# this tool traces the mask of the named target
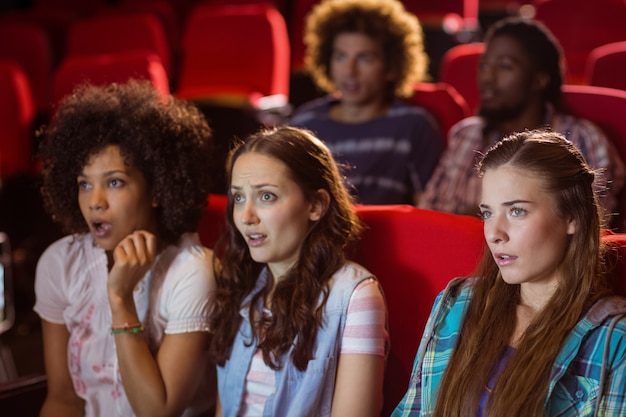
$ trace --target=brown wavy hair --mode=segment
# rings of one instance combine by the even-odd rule
[[[504,165],[515,167],[541,180],[544,192],[555,196],[557,215],[575,220],[577,227],[570,240],[560,266],[561,272],[557,290],[539,315],[532,321],[490,395],[485,415],[503,417],[543,416],[552,366],[567,336],[587,309],[596,301],[610,292],[603,266],[604,248],[600,240],[601,220],[597,197],[593,189],[594,175],[578,149],[560,134],[548,131],[535,130],[511,135],[497,144],[486,154],[479,167],[481,174]],[[520,298],[520,285],[509,285],[504,282],[488,248],[475,274],[481,278],[476,281],[468,311],[463,323],[459,340],[441,382],[434,417],[471,416],[475,414],[489,375],[512,336],[516,321],[516,307]]]
[[[193,105],[169,96],[162,96],[146,81],[131,81],[125,84],[113,84],[102,86],[83,84],[62,100],[49,126],[38,133],[41,140],[39,151],[43,169],[43,184],[41,190],[46,209],[67,233],[85,233],[90,230],[81,213],[78,202],[77,178],[89,159],[109,145],[117,145],[127,164],[137,167],[145,177],[149,188],[158,205],[157,216],[159,238],[173,243],[183,232],[194,232],[206,206],[210,185],[210,177],[206,166],[211,154],[211,131],[204,117]]]
[[[285,126],[253,134],[231,152],[227,166],[229,185],[234,163],[242,155],[249,153],[259,153],[275,159],[286,165],[292,180],[298,184],[308,201],[314,201],[319,198],[319,190],[325,190],[330,196],[329,205],[319,221],[312,223],[300,251],[299,259],[274,288],[271,306],[272,318],[268,322],[258,321],[254,308],[257,300],[263,299],[272,289],[274,280],[269,280],[264,289],[254,296],[247,308],[251,323],[255,323],[253,336],[262,352],[265,363],[273,369],[278,369],[283,365],[282,358],[295,343],[290,359],[299,370],[305,370],[311,357],[318,330],[322,324],[323,310],[329,293],[328,282],[333,275],[345,263],[344,248],[359,237],[362,226],[352,207],[352,198],[344,186],[344,179],[328,148],[308,130]],[[211,313],[211,327],[213,334],[210,349],[218,364],[223,365],[230,355],[231,348],[242,321],[240,311],[244,299],[254,288],[264,264],[257,263],[251,257],[246,242],[237,229],[233,217],[233,197],[229,194],[227,214],[227,232],[216,246],[216,251],[221,254],[221,263],[216,268],[217,290]]]
[[[426,80],[429,60],[424,48],[423,31],[417,17],[406,10],[400,1],[394,0],[325,0],[314,7],[307,17],[304,38],[306,49],[304,60],[306,66],[318,87],[330,93],[336,91],[330,75],[330,65],[335,37],[343,33],[363,33],[380,44],[384,53],[386,68],[392,70],[397,75],[389,87],[389,96],[409,97],[412,93],[414,83]]]

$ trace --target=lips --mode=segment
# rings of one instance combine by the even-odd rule
[[[249,247],[257,247],[261,245],[265,242],[267,236],[265,234],[257,233],[250,233],[246,235]]]
[[[500,267],[507,266],[513,264],[517,259],[517,257],[515,256],[503,253],[495,253],[493,255],[496,262]]]
[[[109,233],[112,228],[112,224],[99,219],[96,219],[91,221],[91,226],[92,232],[94,236],[100,238],[104,237]]]

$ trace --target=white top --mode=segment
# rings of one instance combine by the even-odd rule
[[[346,316],[346,322],[341,339],[340,354],[370,354],[384,357],[389,336],[386,327],[386,310],[384,298],[377,280],[370,278],[358,284],[351,296]],[[262,351],[258,348],[252,359],[246,378],[241,410],[242,417],[261,417],[267,400],[274,391],[275,385],[275,372],[264,362]]]
[[[77,395],[85,400],[85,417],[118,416],[134,416],[122,386],[115,349],[114,336],[110,334],[112,321],[106,286],[108,274],[106,252],[96,245],[91,234],[65,236],[51,245],[43,254],[38,262],[35,285],[36,301],[34,308],[41,318],[52,323],[66,325],[70,333],[68,344],[68,361],[69,369]],[[154,265],[135,289],[134,298],[139,318],[146,328],[145,336],[150,350],[155,354],[162,340],[164,333],[171,334],[209,330],[208,316],[209,294],[215,290],[215,283],[212,279],[212,252],[201,245],[197,234],[184,234],[176,245],[171,245],[158,255]],[[192,416],[212,406],[215,400],[209,385],[215,383],[208,378],[215,370],[207,369],[205,385],[198,387],[198,393],[192,407],[186,411],[185,416]]]

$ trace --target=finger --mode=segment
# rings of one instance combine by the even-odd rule
[[[136,251],[140,261],[143,263],[149,263],[153,262],[156,256],[156,237],[152,234],[148,232],[144,231],[138,231],[132,234],[132,239],[134,243]]]

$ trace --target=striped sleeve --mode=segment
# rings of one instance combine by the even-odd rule
[[[373,279],[369,279],[360,283],[353,292],[348,306],[347,315],[341,346],[340,354],[367,354],[385,356],[389,337],[386,325],[386,308],[382,293],[377,281]]]

